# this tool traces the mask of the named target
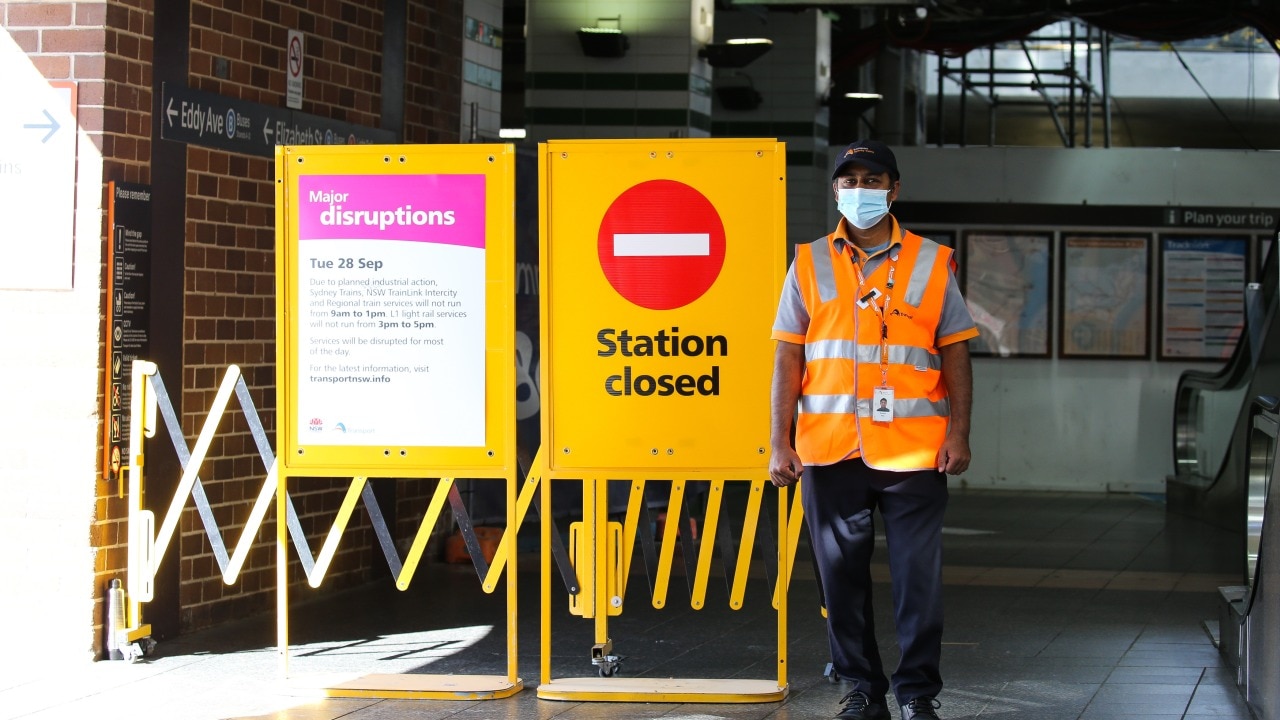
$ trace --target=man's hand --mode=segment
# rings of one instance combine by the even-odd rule
[[[771,483],[778,487],[787,487],[796,483],[801,477],[803,470],[803,464],[797,453],[789,445],[779,448],[774,448],[770,461],[769,470]]]
[[[800,392],[804,360],[804,345],[778,340],[775,350],[774,368],[771,386],[770,439],[771,454],[769,468],[771,482],[778,487],[786,487],[794,484],[800,479],[804,466],[792,444],[792,424]]]
[[[947,435],[937,455],[937,470],[954,476],[967,470],[971,457],[970,447],[968,443],[972,402],[972,369],[966,340],[944,346],[938,350],[942,357],[942,378],[947,387],[950,401],[950,414]]]
[[[962,473],[968,468],[971,457],[971,453],[967,441],[957,436],[948,436],[944,441],[937,455],[937,468],[939,472],[955,475]]]

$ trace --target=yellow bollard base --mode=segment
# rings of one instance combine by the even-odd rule
[[[547,700],[625,702],[730,703],[759,703],[780,701],[787,696],[788,688],[778,686],[776,680],[647,678],[587,678],[557,679],[540,684],[537,689],[537,698]]]
[[[513,682],[506,676],[468,675],[440,675],[408,673],[404,674],[370,674],[353,678],[332,678],[289,681],[291,691],[298,693],[318,693],[326,697],[462,700],[483,700],[509,697],[523,690],[523,680],[518,678]]]

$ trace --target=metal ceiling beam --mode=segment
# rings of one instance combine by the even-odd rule
[[[1093,106],[1100,100],[1103,112],[1104,147],[1111,147],[1111,122],[1109,89],[1110,71],[1110,38],[1108,33],[1101,32],[1101,89],[1093,81],[1093,28],[1087,28],[1084,38],[1085,74],[1081,74],[1076,65],[1079,38],[1074,19],[1069,34],[1064,38],[1069,44],[1067,61],[1063,68],[1040,68],[1028,45],[1028,38],[1018,41],[1028,68],[996,68],[996,46],[988,46],[988,68],[970,70],[967,62],[968,54],[962,56],[960,69],[948,67],[945,57],[939,56],[937,139],[939,147],[945,143],[944,88],[946,79],[956,83],[961,89],[958,101],[960,106],[960,146],[967,143],[967,97],[971,94],[985,102],[989,109],[990,137],[989,144],[994,144],[997,110],[1002,103],[996,88],[1025,88],[1039,95],[1065,148],[1077,145],[1076,115],[1083,109],[1084,121],[1083,143],[1085,147],[1093,146]],[[1028,82],[996,79],[1013,75],[1030,75],[1034,78]],[[1052,89],[1065,90],[1066,99],[1050,93]],[[1066,109],[1065,125],[1060,109],[1064,105]],[[1062,78],[1055,81],[1045,78]]]

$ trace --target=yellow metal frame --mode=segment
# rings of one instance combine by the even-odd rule
[[[626,517],[621,528],[622,542],[618,544],[616,522],[608,522],[607,477],[585,479],[549,469],[540,449],[517,503],[526,509],[535,491],[540,491],[541,517],[541,681],[537,690],[539,699],[620,702],[740,703],[778,702],[788,695],[786,667],[787,627],[787,593],[780,591],[791,575],[792,548],[785,542],[778,545],[778,573],[772,605],[777,612],[777,680],[592,677],[552,678],[552,512],[552,481],[577,481],[582,483],[584,516],[579,532],[587,536],[576,543],[575,562],[580,588],[574,612],[594,621],[594,641],[598,647],[612,647],[607,618],[622,611],[646,479],[632,481]],[[743,473],[693,472],[682,474],[683,480],[673,481],[652,603],[654,608],[665,608],[678,525],[674,520],[680,513],[687,481],[711,481],[708,510],[702,527],[691,607],[703,609],[724,486],[728,482],[748,482],[752,486],[729,601],[731,609],[741,608],[767,478],[759,471],[744,480]],[[778,500],[778,537],[789,539],[788,490],[781,488]],[[620,471],[616,475],[642,475],[643,471]],[[618,549],[622,557],[611,557],[610,548]]]
[[[243,384],[240,368],[234,364],[227,368],[196,442],[182,469],[182,474],[158,530],[154,513],[146,509],[145,470],[146,461],[145,438],[154,437],[158,416],[157,403],[163,387],[156,364],[136,359],[131,369],[131,387],[129,463],[121,469],[128,474],[128,561],[126,591],[126,642],[132,642],[150,636],[150,626],[141,622],[141,605],[154,599],[154,580],[161,562],[173,541],[187,501],[199,492],[198,504],[204,497],[198,485],[200,469],[232,397]],[[220,560],[224,584],[235,584],[269,509],[276,487],[275,466],[271,463],[232,554]],[[164,406],[170,420],[170,435],[176,434],[176,422],[166,396]],[[211,539],[217,534],[219,538],[215,553],[225,553],[217,529],[206,527]]]
[[[517,670],[517,627],[516,518],[516,473],[514,319],[514,145],[474,145],[446,146],[334,146],[278,147],[276,152],[277,304],[277,381],[280,411],[280,467],[277,473],[277,635],[280,675],[290,677],[289,645],[287,492],[290,478],[349,477],[352,481],[307,579],[311,587],[319,587],[370,476],[405,478],[439,478],[439,482],[395,583],[399,590],[407,590],[456,478],[505,479],[507,529],[482,586],[486,593],[493,592],[504,567],[514,568],[506,577],[507,675],[370,674],[336,681],[330,678],[291,681],[331,697],[356,697],[483,700],[512,696],[524,687]],[[485,178],[486,278],[485,370],[485,447],[416,446],[392,451],[372,446],[308,447],[303,454],[291,434],[297,419],[297,379],[293,369],[298,358],[295,259],[298,239],[291,199],[297,195],[301,174],[423,174],[483,174]]]
[[[523,680],[518,676],[517,611],[517,583],[515,571],[507,574],[506,591],[507,672],[505,676],[471,675],[373,673],[344,678],[290,678],[288,583],[287,473],[280,473],[277,493],[277,640],[281,675],[295,687],[312,689],[327,697],[407,698],[449,700],[478,700],[507,698],[523,689]],[[407,590],[420,563],[423,553],[440,517],[455,477],[440,478],[395,583],[398,590]],[[353,477],[312,569],[307,578],[310,587],[320,587],[348,523],[358,505],[368,477]],[[493,593],[505,566],[515,567],[517,548],[511,538],[516,527],[516,495],[514,474],[495,478],[506,480],[507,528],[482,586],[486,593]],[[481,478],[478,471],[468,477]]]
[[[769,416],[768,391],[774,348],[768,332],[785,275],[786,191],[785,146],[775,139],[703,139],[560,140],[539,144],[540,234],[540,387],[544,400],[541,437],[549,467],[588,477],[625,468],[641,469],[637,477],[670,477],[669,473],[706,470],[751,473],[766,466]],[[641,233],[687,232],[706,237],[713,248],[723,236],[723,261],[704,294],[677,307],[657,309],[633,302],[608,276],[608,234],[619,229]],[[653,285],[671,293],[665,282],[672,278],[695,285],[705,282],[707,269],[696,265],[683,277],[680,257],[697,258],[699,249],[664,257],[633,255],[638,264],[625,286],[633,290]],[[658,188],[672,188],[671,204]],[[704,394],[701,382],[716,377]],[[638,381],[643,378],[651,385],[642,391]]]
[[[656,478],[671,479],[671,492],[652,600],[654,608],[666,607],[678,522],[688,481],[710,481],[709,505],[701,535],[691,601],[693,609],[703,608],[725,483],[746,481],[752,490],[730,595],[730,607],[741,608],[766,482],[767,390],[772,352],[767,323],[784,275],[786,147],[775,139],[554,140],[539,146],[542,390],[547,401],[541,414],[543,443],[517,501],[523,510],[536,487],[541,491],[541,654],[539,699],[591,701],[749,703],[778,701],[786,697],[786,593],[781,586],[791,578],[787,490],[779,491],[778,585],[773,600],[778,619],[777,680],[588,677],[556,680],[551,673],[552,482],[582,482],[584,515],[572,542],[579,591],[570,611],[594,622],[593,660],[604,672],[614,660],[607,619],[623,608],[646,482]],[[725,260],[703,295],[663,311],[630,300],[606,278],[600,238],[611,210],[627,192],[658,203],[654,188],[681,186],[690,211],[681,222],[669,223],[670,207],[654,213],[623,204],[617,233],[705,232],[714,248],[723,234]],[[724,341],[721,374],[727,392],[694,399],[617,390],[610,383],[633,369],[619,367],[602,338],[621,328],[701,332]],[[636,371],[689,380],[707,369],[703,356],[721,364],[720,355],[690,351],[669,353],[636,352]],[[619,541],[616,522],[608,520],[608,479],[625,478],[632,483]],[[684,267],[637,265],[637,272],[663,272],[674,278]],[[693,267],[690,276],[704,279],[706,267]],[[718,433],[707,433],[708,421],[720,420]]]
[[[424,477],[440,472],[457,477],[500,477],[514,467],[515,389],[513,378],[515,333],[514,288],[514,146],[509,144],[475,144],[471,145],[335,146],[276,146],[276,171],[277,385],[279,396],[278,453],[282,470],[296,476],[333,476]],[[302,313],[297,304],[299,285],[295,263],[300,255],[297,216],[300,178],[311,175],[340,176],[484,175],[485,181],[485,354],[485,446],[470,447],[427,445],[408,446],[303,444],[294,432],[298,424],[298,373],[301,350],[296,347]]]
[[[154,571],[147,553],[153,545],[154,514],[145,509],[145,485],[144,481],[145,453],[144,437],[153,437],[156,429],[154,396],[150,391],[148,378],[157,372],[156,364],[136,359],[131,369],[131,413],[128,464],[121,469],[128,477],[127,505],[128,509],[128,535],[126,597],[126,625],[127,641],[132,642],[150,635],[150,625],[142,624],[142,600],[152,598]]]

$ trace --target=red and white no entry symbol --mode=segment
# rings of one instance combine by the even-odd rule
[[[602,270],[614,289],[632,303],[652,310],[668,310],[685,306],[701,297],[715,282],[723,265],[726,241],[723,223],[711,202],[694,187],[672,180],[651,180],[633,186],[618,196],[603,215],[598,238],[598,254]]]
[[[302,51],[301,40],[298,36],[290,38],[288,50],[289,73],[295,78],[301,75],[302,67]]]

